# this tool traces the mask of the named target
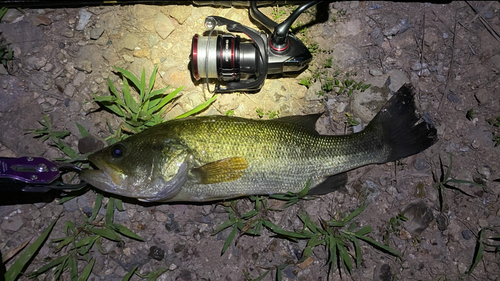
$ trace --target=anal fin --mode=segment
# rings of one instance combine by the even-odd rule
[[[327,177],[324,181],[312,188],[308,191],[307,195],[323,195],[331,192],[336,191],[343,187],[347,183],[348,177],[346,172],[338,174]]]

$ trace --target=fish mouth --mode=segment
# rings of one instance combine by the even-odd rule
[[[101,190],[112,193],[118,194],[120,187],[124,180],[123,173],[119,168],[112,164],[106,163],[95,157],[91,155],[89,159],[96,167],[97,165],[98,170],[84,170],[80,171],[79,175],[80,179]]]

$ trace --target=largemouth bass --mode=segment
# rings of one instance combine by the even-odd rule
[[[320,115],[293,116],[267,120],[256,120],[224,116],[205,116],[167,121],[112,145],[89,156],[89,160],[99,169],[81,171],[80,178],[99,189],[108,192],[145,201],[171,202],[176,201],[196,202],[226,199],[243,196],[293,192],[300,192],[309,180],[311,188],[308,194],[325,194],[346,182],[347,178],[345,172],[364,165],[394,161],[423,151],[437,141],[436,130],[430,123],[420,119],[414,103],[414,88],[409,84],[405,84],[393,96],[362,132],[347,135],[335,136],[319,135],[315,130],[315,124]]]

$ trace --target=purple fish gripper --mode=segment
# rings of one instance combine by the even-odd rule
[[[56,180],[59,177],[60,173],[58,165],[44,158],[38,157],[30,157],[10,158],[0,157],[0,178],[7,178],[31,184],[49,184]]]

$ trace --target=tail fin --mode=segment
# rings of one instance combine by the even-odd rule
[[[385,146],[389,151],[385,162],[390,162],[419,153],[434,144],[437,140],[437,132],[433,124],[426,120],[421,120],[420,116],[418,115],[414,100],[415,90],[411,84],[407,83],[400,88],[368,125],[367,130],[372,130],[383,137],[383,141]]]

